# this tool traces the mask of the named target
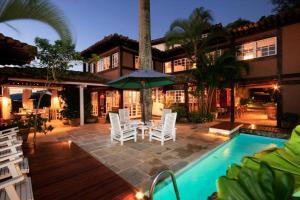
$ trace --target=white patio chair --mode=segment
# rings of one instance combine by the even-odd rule
[[[19,131],[18,127],[13,127],[15,128],[11,128],[0,131],[0,140],[7,139],[12,139],[17,138],[17,134]]]
[[[116,140],[122,143],[121,144],[122,146],[125,141],[132,140],[137,141],[137,132],[136,127],[128,127],[124,126],[123,128],[121,127],[120,120],[118,114],[114,113],[109,113],[110,120],[111,126],[110,131],[111,129],[111,142],[113,142],[113,140]]]
[[[122,109],[119,109],[119,114],[120,122],[121,126],[130,126],[130,117],[129,110],[126,108]]]
[[[156,125],[153,120],[152,123],[154,128],[158,128],[161,129],[164,123],[165,119],[165,115],[173,112],[172,111],[171,109],[163,109],[162,115],[160,120],[158,124],[157,122]]]
[[[162,128],[151,128],[149,132],[149,141],[151,142],[153,138],[153,140],[157,140],[161,142],[161,145],[164,145],[164,142],[172,139],[175,143],[176,139],[176,121],[177,113],[169,113],[165,115],[165,117],[164,122]]]
[[[4,168],[8,168],[9,170],[10,175],[11,175],[9,179],[5,179],[1,181],[0,182],[0,190],[1,188],[0,195],[0,200],[28,200],[33,199],[33,195],[32,191],[31,180],[26,176],[22,175],[22,173],[18,165],[22,160],[22,158],[17,158],[11,161],[2,162],[0,165],[0,169]]]

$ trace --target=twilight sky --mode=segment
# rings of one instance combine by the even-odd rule
[[[89,46],[100,40],[105,36],[114,33],[122,34],[128,36],[133,39],[138,39],[138,0],[52,0],[64,13],[70,22],[76,41],[76,49],[80,51],[85,49]],[[194,8],[202,6],[212,11],[215,23],[220,23],[227,24],[240,17],[254,21],[258,20],[261,16],[271,14],[272,6],[269,0],[151,0],[151,16],[152,40],[163,36],[174,19],[181,18],[187,18]],[[49,27],[39,22],[27,20],[18,20],[9,23],[19,29],[19,34],[5,25],[0,24],[0,32],[6,35],[30,44],[34,45],[34,38],[38,36],[52,41],[58,39],[58,35]]]

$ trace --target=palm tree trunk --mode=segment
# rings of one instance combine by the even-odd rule
[[[234,82],[231,82],[231,99],[230,114],[230,122],[233,123],[235,122],[235,101],[234,86]]]
[[[153,69],[152,63],[151,42],[150,16],[150,0],[139,0],[139,57],[142,69]],[[141,92],[141,102],[144,121],[148,121],[151,120],[152,116],[152,90],[150,89],[142,89]]]
[[[211,88],[210,91],[208,98],[208,102],[209,100],[208,105],[208,112],[211,112],[212,102],[215,92],[215,88]]]

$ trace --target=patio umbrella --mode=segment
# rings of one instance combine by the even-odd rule
[[[133,72],[127,75],[123,76],[116,80],[109,82],[108,85],[115,88],[124,89],[146,89],[150,88],[159,87],[172,84],[175,82],[173,76],[155,71],[153,70],[149,70],[141,69]],[[145,119],[144,116],[144,110],[146,109],[143,109],[143,120]],[[143,101],[143,108],[145,108],[144,99]]]
[[[142,70],[137,70],[127,75],[125,75],[116,80],[109,82],[108,85],[115,88],[124,89],[146,89],[150,88],[159,87],[172,84],[174,83],[174,80],[173,76],[165,74],[152,70],[148,70],[140,69]]]

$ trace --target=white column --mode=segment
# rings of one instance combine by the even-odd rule
[[[80,85],[79,87],[80,93],[80,98],[79,96],[80,100],[80,126],[83,126],[84,124],[84,85]]]

